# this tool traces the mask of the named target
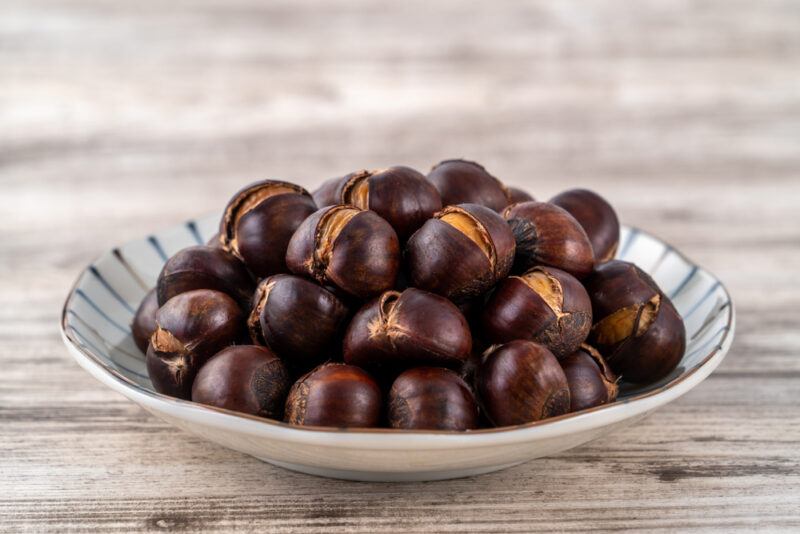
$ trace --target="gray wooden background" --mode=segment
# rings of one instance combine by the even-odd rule
[[[199,0],[195,1],[6,0],[0,3],[0,531],[20,531],[251,530],[284,532],[337,531],[575,531],[617,529],[800,530],[800,3],[793,1],[627,1],[433,2]],[[474,158],[510,184],[524,186],[543,199],[571,185],[594,187],[612,200],[623,218],[668,240],[724,279],[733,294],[738,313],[737,340],[722,367],[693,392],[628,429],[572,451],[496,474],[447,482],[403,485],[348,483],[293,474],[176,431],[99,384],[72,362],[58,337],[58,313],[70,284],[89,260],[115,244],[219,208],[238,187],[257,178],[281,177],[309,185],[353,169],[402,163],[425,169],[441,158]]]

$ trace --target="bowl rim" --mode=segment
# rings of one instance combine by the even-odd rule
[[[267,435],[289,441],[310,442],[323,438],[330,443],[332,437],[341,446],[352,446],[355,439],[376,448],[407,449],[409,438],[427,447],[438,444],[449,446],[455,441],[478,446],[503,442],[530,441],[532,433],[540,433],[542,438],[556,437],[576,431],[605,426],[647,412],[684,394],[704,380],[721,362],[730,348],[735,328],[735,308],[730,292],[721,280],[688,258],[680,251],[655,235],[632,226],[626,226],[631,233],[647,236],[662,243],[689,265],[715,280],[727,300],[727,320],[720,339],[709,351],[695,368],[681,374],[658,388],[610,403],[538,421],[518,425],[464,431],[442,430],[412,430],[381,428],[342,428],[295,425],[165,395],[143,387],[109,366],[90,348],[79,342],[67,324],[68,311],[78,285],[94,261],[81,271],[72,285],[63,304],[59,326],[62,339],[72,355],[80,365],[102,383],[151,411],[162,412],[181,412],[184,417],[198,422],[256,435]]]

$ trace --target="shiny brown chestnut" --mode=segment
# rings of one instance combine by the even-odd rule
[[[213,356],[200,368],[193,382],[191,397],[192,401],[212,406],[278,420],[282,418],[284,403],[291,383],[288,371],[279,357],[265,347],[248,345],[226,347]]]
[[[342,301],[329,291],[313,282],[293,275],[278,274],[264,279],[259,285],[253,297],[253,307],[248,319],[248,326],[251,338],[254,343],[267,346],[278,354],[292,371],[303,373],[325,360],[330,353],[334,351],[348,316],[348,309]]]
[[[616,398],[618,393],[617,378],[598,351],[588,345],[584,344],[574,353],[561,360],[561,365],[569,385],[570,393],[570,411],[573,412],[613,402]]]
[[[507,276],[513,264],[515,251],[514,237],[508,224],[497,213],[486,207],[472,203],[446,207],[423,225],[409,240],[405,249],[406,266],[413,286],[442,295],[452,300],[462,302],[481,295],[498,281]]]
[[[211,289],[224,292],[233,298],[243,307],[247,308],[255,284],[243,263],[237,258],[220,248],[200,245],[184,248],[167,260],[159,275],[156,286],[158,302],[161,306],[177,294],[196,289]]]
[[[137,309],[131,324],[131,329],[133,338],[136,345],[143,353],[145,353],[151,337],[156,328],[156,313],[159,307],[155,287],[145,295]]]
[[[476,162],[458,159],[441,161],[432,168],[427,177],[440,193],[443,206],[468,203],[482,205],[500,213],[508,205],[510,200],[508,191],[501,181],[487,172],[485,168]]]
[[[299,379],[292,387],[287,398],[285,408],[285,421],[290,424],[347,428],[365,428],[379,426],[382,403],[382,396],[379,386],[370,375],[358,367],[340,363],[326,363],[314,369]]]
[[[241,259],[252,273],[259,278],[288,271],[285,262],[286,249],[291,238],[295,231],[306,218],[317,210],[316,204],[310,194],[303,188],[291,183],[273,180],[266,180],[251,184],[235,194],[226,207],[220,225],[221,242],[224,248]]]
[[[348,294],[360,298],[368,298],[393,287],[400,267],[400,250],[397,235],[390,225],[375,212],[362,210],[353,206],[337,205],[319,210],[303,222],[292,237],[286,253],[286,262],[292,273],[311,277],[323,285],[333,285]]]
[[[402,292],[388,291],[368,303],[356,313],[347,329],[343,344],[343,355],[346,363],[363,367],[383,374],[423,365],[447,367],[457,369],[468,359],[473,344],[467,321],[455,305],[446,298],[410,287]]]
[[[598,266],[593,274],[586,281],[586,287],[593,304],[593,325],[589,341],[604,357],[611,368],[624,380],[637,383],[651,383],[669,374],[678,364],[683,356],[686,345],[686,334],[683,320],[667,296],[662,293],[653,279],[634,264],[617,260],[613,260]]]
[[[339,176],[325,180],[320,186],[311,193],[314,201],[318,208],[322,208],[338,204],[339,203],[338,196],[341,184],[347,177],[343,177]]]
[[[156,391],[179,398],[188,399],[191,395],[192,383],[199,368],[213,355],[239,339],[244,323],[242,311],[238,304],[225,293],[206,289],[200,289],[182,293],[168,300],[156,313],[156,329],[151,338],[147,353],[146,363],[150,379]]]
[[[404,372],[397,377],[391,387],[388,397],[388,421],[390,427],[400,429],[427,430],[450,430],[463,431],[477,428],[479,415],[476,400],[468,385],[455,373],[448,369],[433,367],[418,367]]]
[[[403,166],[394,166],[386,169],[356,172],[348,176],[341,184],[337,203],[353,205],[361,209],[374,211],[389,223],[396,232],[400,240],[404,241],[435,213],[442,209],[442,202],[438,191],[422,174],[411,168]]]
[[[534,197],[527,192],[519,188],[513,187],[509,187],[507,188],[509,200],[508,205],[512,205],[512,204],[530,201],[535,201]]]
[[[587,234],[592,245],[596,262],[601,263],[613,259],[619,243],[620,229],[619,220],[613,208],[603,197],[592,191],[584,189],[572,189],[561,193],[552,198],[549,202],[566,210],[578,221]]]
[[[504,343],[517,339],[526,339],[544,345],[559,359],[575,352],[588,336],[592,325],[592,305],[586,290],[578,280],[564,271],[551,267],[540,266],[534,268],[519,276],[512,276],[500,282],[482,312],[481,321],[482,330],[487,340],[493,343]]]
[[[516,241],[516,255],[514,267],[515,272],[523,272],[537,265],[545,265],[559,268],[580,279],[591,273],[594,263],[592,246],[586,233],[577,220],[564,209],[545,202],[530,201],[512,205],[504,210],[503,215],[511,227]]]
[[[528,341],[516,340],[503,345],[490,347],[485,355],[476,378],[478,398],[488,419],[496,426],[508,426],[528,423],[567,413],[570,407],[570,391],[565,375],[557,359],[545,346]]]

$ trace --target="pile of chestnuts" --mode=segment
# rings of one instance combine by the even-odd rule
[[[642,384],[662,379],[676,367],[686,349],[683,319],[655,282],[635,265],[613,259],[619,240],[619,221],[611,205],[596,193],[580,189],[565,191],[547,202],[536,201],[524,191],[508,187],[475,162],[449,159],[434,166],[427,176],[404,166],[355,173],[326,181],[313,194],[292,183],[270,180],[253,183],[235,194],[224,210],[218,234],[208,244],[181,249],[165,263],[155,286],[142,302],[131,325],[135,341],[145,354],[149,376],[157,392],[204,404],[295,424],[345,428],[389,427],[394,429],[463,430],[524,424],[615,401],[620,380]]]

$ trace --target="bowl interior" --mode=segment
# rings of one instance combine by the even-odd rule
[[[135,311],[144,295],[154,285],[160,270],[167,258],[182,248],[206,242],[217,231],[218,215],[210,215],[121,246],[102,255],[81,274],[65,304],[62,326],[68,339],[86,355],[98,362],[118,379],[155,394],[146,372],[144,356],[133,342],[130,326]],[[635,228],[623,227],[617,258],[633,262],[650,274],[673,301],[686,324],[687,349],[678,367],[660,382],[644,386],[622,383],[620,397],[629,401],[670,384],[699,368],[722,343],[730,329],[732,314],[730,297],[718,279],[691,262],[669,245],[654,237]]]

